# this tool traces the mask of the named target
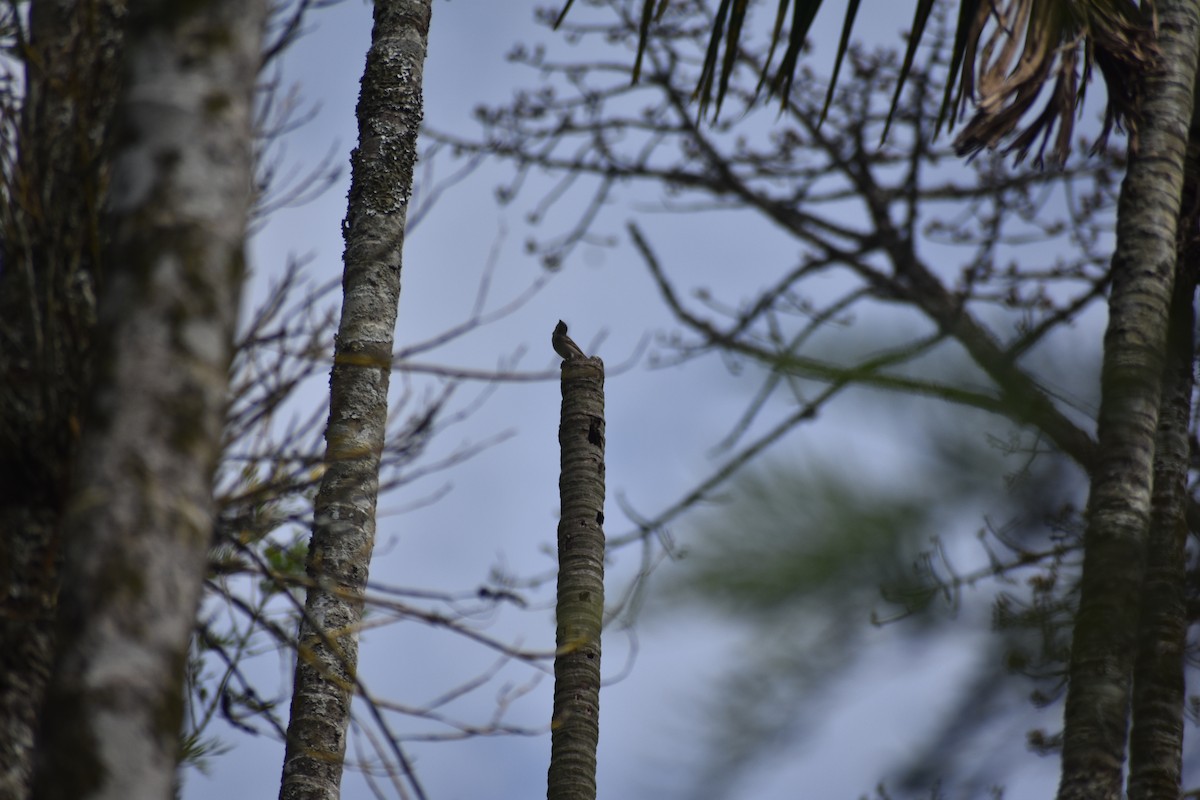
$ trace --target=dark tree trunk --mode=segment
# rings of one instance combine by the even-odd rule
[[[1192,106],[1200,20],[1200,5],[1194,0],[1160,0],[1157,5],[1162,72],[1146,75],[1138,146],[1131,156],[1120,199],[1103,367],[1098,452],[1089,501],[1080,602],[1074,629],[1065,716],[1063,760],[1058,800],[1118,800],[1122,794],[1122,771],[1127,741],[1131,686],[1151,503],[1151,488],[1169,316],[1176,264],[1176,235]]]
[[[0,140],[16,141],[16,157],[0,202],[0,533],[0,687],[0,798],[22,798],[29,793],[37,718],[54,655],[53,621],[57,603],[61,550],[58,531],[81,427],[80,406],[96,312],[93,290],[100,280],[100,254],[104,244],[99,216],[108,174],[107,142],[119,71],[124,0],[45,0],[31,4],[29,48],[25,53],[25,93],[18,124],[0,133]]]

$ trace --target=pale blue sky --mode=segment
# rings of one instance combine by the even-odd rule
[[[504,387],[465,424],[440,435],[433,447],[439,454],[512,428],[518,435],[449,472],[380,500],[381,511],[407,506],[448,479],[454,489],[433,506],[381,518],[372,580],[432,589],[464,589],[480,583],[498,560],[518,576],[546,571],[556,522],[558,385],[554,381]],[[942,641],[928,652],[911,652],[889,628],[868,634],[870,658],[844,676],[820,702],[822,722],[802,746],[769,759],[738,796],[766,800],[854,798],[871,790],[888,764],[905,758],[917,733],[931,729],[939,699],[970,668],[980,648],[970,637]],[[697,723],[687,716],[721,670],[736,665],[739,635],[714,619],[648,620],[638,630],[638,655],[626,679],[605,687],[601,697],[600,798],[684,798],[691,764],[703,756]],[[652,515],[708,474],[716,463],[710,451],[754,390],[713,360],[689,368],[610,375],[607,386],[608,534],[629,530],[613,499],[622,491],[640,512]],[[494,249],[500,254],[491,306],[498,306],[543,272],[523,250],[524,224],[521,205],[498,209],[491,191],[509,172],[490,166],[448,192],[406,245],[397,342],[399,348],[459,321],[472,305],[477,278]],[[560,316],[585,348],[601,330],[607,334],[600,353],[610,368],[628,357],[646,335],[672,327],[632,249],[624,245],[612,250],[584,249],[530,305],[446,350],[443,360],[466,367],[488,368],[523,344],[531,348],[521,367],[544,370],[558,364],[546,340]],[[530,84],[528,72],[504,63],[503,54],[520,38],[549,36],[532,22],[532,3],[435,2],[425,79],[426,120],[444,130],[465,129],[476,104],[504,102],[514,86]],[[289,160],[310,164],[337,143],[337,162],[344,164],[356,139],[354,107],[370,26],[370,3],[350,0],[309,18],[310,33],[286,57],[286,74],[321,111],[315,120],[287,138]],[[543,796],[550,743],[547,735],[410,746],[425,791],[436,800],[497,800]],[[368,632],[362,646],[362,673],[379,696],[416,706],[488,667],[493,656],[412,622]],[[314,255],[314,275],[339,275],[348,168],[338,186],[303,208],[278,212],[254,244],[254,262],[259,281],[278,269],[288,253]],[[274,796],[278,790],[282,745],[230,733],[234,751],[213,760],[212,775],[186,774],[185,800]],[[879,434],[833,412],[820,427],[789,439],[788,448],[861,462],[862,471],[893,471],[897,462],[879,461]],[[663,243],[665,252],[695,264],[694,284],[730,279],[714,239],[698,234]],[[543,649],[553,646],[553,611],[543,609],[499,618],[489,633]],[[897,42],[911,12],[908,3],[875,3],[859,20],[860,35]],[[1049,794],[1057,762],[1028,758],[1009,784],[1010,798]],[[513,709],[513,720],[535,726],[549,719],[551,678]],[[818,20],[813,66],[825,70],[841,19],[835,8]],[[629,640],[617,633],[605,642],[604,675],[615,676],[625,668]],[[610,570],[609,592],[614,595],[636,568],[636,553],[621,553]],[[358,800],[372,796],[360,777],[348,771],[342,797]],[[611,232],[634,213],[626,195],[608,211]],[[482,691],[467,712],[486,720],[495,691]],[[275,684],[288,671],[268,656],[257,673]],[[503,676],[516,683],[528,679],[530,670],[510,664]],[[763,262],[786,260],[787,252],[757,251]],[[747,242],[731,238],[727,247],[745,257]]]

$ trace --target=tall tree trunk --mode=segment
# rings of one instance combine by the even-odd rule
[[[601,640],[604,605],[604,551],[603,513],[605,494],[605,462],[604,367],[599,358],[568,358],[562,366],[562,404],[559,433],[561,467],[559,484],[561,509],[558,531],[559,572],[557,590],[557,620],[551,754],[547,794],[548,800],[596,800],[596,752],[598,743]]]
[[[343,302],[331,377],[330,416],[326,432],[325,472],[317,495],[307,569],[315,583],[308,593],[298,638],[296,667],[280,794],[281,799],[338,798],[357,666],[357,637],[375,532],[375,514],[388,408],[388,392],[400,282],[402,245],[423,106],[422,83],[431,13],[431,0],[375,0],[373,32],[357,108],[360,143],[352,155],[351,185],[344,234]]]
[[[57,621],[59,651],[46,696],[36,756],[33,796],[44,798],[164,798],[172,795],[183,709],[184,664],[205,569],[212,524],[212,480],[220,445],[230,357],[243,274],[246,221],[254,195],[252,167],[252,110],[267,0],[218,0],[183,4],[168,0],[142,0],[128,10],[124,73],[114,118],[114,149],[106,225],[109,235],[92,360],[92,386],[73,484],[62,524],[64,563]]]
[[[61,560],[57,532],[80,428],[80,399],[86,378],[85,364],[96,312],[94,297],[102,239],[99,217],[108,165],[106,143],[116,92],[124,0],[45,0],[31,5],[29,46],[24,50],[25,88],[19,124],[0,133],[0,138],[16,143],[16,158],[0,199],[0,533],[0,622],[0,798],[21,798],[29,794],[36,723],[54,655],[53,625]]]
[[[1200,220],[1200,104],[1196,104],[1194,95],[1179,226],[1180,236],[1156,446],[1151,519],[1132,698],[1132,721],[1128,791],[1129,799],[1178,798],[1180,792],[1185,700],[1184,660],[1187,626],[1185,586],[1187,482],[1190,459],[1189,429],[1194,386],[1195,316],[1193,301],[1200,269],[1200,241],[1197,237],[1197,225]]]
[[[1176,234],[1193,97],[1200,19],[1198,0],[1159,0],[1157,4],[1161,72],[1145,75],[1138,148],[1132,152],[1118,207],[1117,236],[1103,366],[1097,461],[1092,477],[1079,610],[1075,620],[1065,716],[1063,756],[1059,800],[1117,800],[1122,795],[1122,772],[1128,729],[1130,693],[1150,510],[1155,441],[1176,257]]]
[[[1132,800],[1178,797],[1180,792],[1185,698],[1184,659],[1187,625],[1185,589],[1186,485],[1190,457],[1189,427],[1193,386],[1194,316],[1192,302],[1195,286],[1194,267],[1181,269],[1177,278],[1156,448],[1151,523],[1147,546],[1146,574],[1141,595],[1141,611],[1132,695],[1132,722],[1128,797]]]

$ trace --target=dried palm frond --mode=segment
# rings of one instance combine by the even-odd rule
[[[972,154],[986,148],[995,148],[1016,129],[1048,83],[1054,82],[1045,106],[1005,149],[1021,160],[1041,138],[1035,159],[1040,164],[1057,124],[1052,153],[1061,162],[1069,151],[1073,127],[1095,64],[1105,77],[1109,98],[1102,133],[1096,146],[1101,148],[1114,127],[1136,136],[1138,85],[1142,74],[1154,68],[1157,55],[1152,25],[1134,3],[1122,0],[1011,0],[1001,8],[994,3],[980,3],[968,30],[961,84],[956,97],[948,105],[952,123],[964,97],[975,102],[976,112],[954,142],[960,154]],[[991,29],[981,49],[976,49],[986,28]]]
[[[1105,79],[1108,97],[1103,131],[1095,147],[1102,148],[1113,129],[1127,130],[1135,147],[1140,76],[1156,67],[1157,52],[1152,0],[958,0],[957,25],[945,92],[937,128],[959,122],[965,102],[973,102],[977,109],[955,141],[958,151],[965,155],[1001,146],[1004,139],[1016,131],[1016,138],[1004,148],[1022,160],[1040,139],[1035,158],[1040,165],[1053,135],[1053,156],[1061,162],[1069,150],[1074,123],[1096,65]],[[718,114],[734,68],[750,0],[719,0],[705,59],[696,91],[700,114]],[[823,0],[779,0],[771,42],[760,85],[786,102],[811,25]],[[936,0],[916,0],[912,27],[892,106],[893,114]],[[636,82],[652,23],[661,17],[673,0],[643,0],[637,55],[633,76]],[[847,0],[845,17],[826,104],[828,108],[861,0]],[[1020,122],[1052,81],[1046,105],[1023,129]],[[786,38],[787,44],[779,67],[771,73],[775,47]],[[557,22],[561,22],[574,0],[567,0]]]

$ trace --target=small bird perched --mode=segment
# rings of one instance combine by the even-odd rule
[[[565,360],[570,360],[576,358],[587,358],[584,352],[573,341],[567,334],[567,325],[561,320],[559,320],[554,330],[552,337],[552,344],[554,351]]]

